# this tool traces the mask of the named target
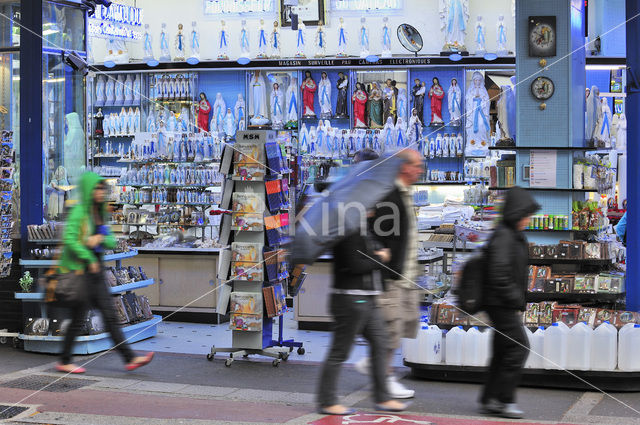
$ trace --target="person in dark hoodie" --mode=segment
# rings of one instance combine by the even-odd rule
[[[528,264],[528,243],[523,231],[527,228],[530,218],[540,207],[528,191],[519,187],[512,187],[507,193],[501,219],[488,245],[487,275],[483,292],[483,305],[490,318],[495,331],[493,338],[493,353],[486,382],[480,400],[483,412],[514,419],[521,418],[524,414],[516,404],[515,392],[520,380],[522,368],[528,356],[529,343],[523,326],[522,313],[526,307],[525,295],[527,288]]]

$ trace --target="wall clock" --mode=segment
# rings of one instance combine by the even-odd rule
[[[547,100],[553,96],[555,88],[552,80],[546,77],[538,77],[534,79],[531,85],[531,92],[534,97],[538,100],[542,101]]]
[[[536,57],[547,57],[556,55],[556,43],[557,39],[556,26],[556,16],[531,16],[529,20],[528,42],[529,46],[529,56]]]

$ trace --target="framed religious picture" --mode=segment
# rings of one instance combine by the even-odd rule
[[[298,0],[296,6],[286,4],[290,1],[284,0],[279,0],[280,4],[280,23],[282,27],[290,27],[292,23],[291,18],[291,14],[298,14],[298,22],[304,22],[305,25],[310,26],[316,26],[325,21],[325,0]]]
[[[556,16],[532,16],[528,18],[529,23],[528,36],[529,52],[529,56],[534,57],[548,57],[556,55]]]

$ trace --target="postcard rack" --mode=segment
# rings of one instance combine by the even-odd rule
[[[229,307],[232,348],[212,347],[207,359],[212,361],[216,353],[230,353],[224,364],[229,367],[236,358],[257,355],[273,358],[272,366],[277,367],[296,346],[299,354],[304,354],[302,343],[283,339],[283,315],[286,310],[285,293],[289,276],[286,250],[282,247],[289,242],[289,216],[288,175],[290,171],[285,165],[283,149],[276,141],[276,133],[268,130],[250,130],[237,133],[235,145],[226,145],[221,158],[220,172],[225,176],[220,207],[228,212],[223,215],[220,226],[220,244],[227,247],[220,251],[218,278],[221,289],[218,304],[222,311]],[[273,340],[273,324],[276,317],[279,321],[278,340]]]

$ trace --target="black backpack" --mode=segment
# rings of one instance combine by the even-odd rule
[[[465,264],[463,268],[461,278],[454,293],[458,298],[458,305],[463,312],[469,314],[474,314],[482,310],[483,304],[483,290],[487,273],[488,255],[488,247],[491,241],[488,241],[479,253],[470,258]]]

